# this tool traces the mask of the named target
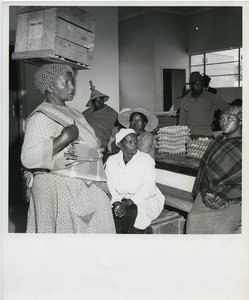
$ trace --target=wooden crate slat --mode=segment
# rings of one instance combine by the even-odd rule
[[[184,218],[179,217],[178,219],[172,220],[168,222],[165,222],[161,224],[157,225],[151,225],[153,235],[154,234],[183,234],[183,231],[185,222]]]
[[[61,6],[63,7],[58,6],[60,7],[57,7],[58,13],[58,17],[63,19],[73,24],[75,24],[80,27],[84,28],[87,30],[95,33],[95,17],[89,13],[76,7],[67,7]]]
[[[55,44],[56,24],[56,16],[57,12],[55,8],[53,8],[44,11],[44,20],[42,38],[42,48],[40,49],[48,49],[52,48],[55,49]]]
[[[29,16],[24,14],[25,15],[18,15],[17,22],[18,25],[16,31],[16,36],[14,52],[19,52],[26,51],[27,42],[28,38],[28,28]],[[23,38],[20,38],[21,37]]]
[[[84,47],[88,49],[94,48],[94,44],[95,34],[84,29],[67,22],[61,19],[57,19],[56,30],[56,35],[59,37],[63,37],[67,40]]]
[[[67,58],[73,61],[79,62],[90,66],[92,65],[93,57],[92,52],[87,50],[88,49],[79,46],[66,40],[56,37],[55,44],[56,52],[55,54],[59,56]]]
[[[74,69],[77,70],[89,70],[90,68],[89,66],[71,61],[63,58],[50,56],[52,57],[42,57],[30,58],[26,58],[22,59],[23,62],[35,65],[40,66],[47,63],[61,63],[69,65]]]
[[[96,20],[94,16],[87,12],[77,7],[53,6],[25,6],[27,7],[23,7],[18,10],[18,14],[26,14],[37,11],[46,10],[53,8],[55,8],[59,17],[73,24],[75,24],[87,30],[95,33],[95,22]]]
[[[159,217],[151,223],[150,227],[151,227],[153,235],[154,234],[182,234],[183,232],[184,227],[185,223],[185,219],[176,212],[171,211],[163,210]]]
[[[31,59],[34,64],[41,58],[44,60],[55,60],[59,59],[59,64],[63,60],[68,61],[80,67],[78,68],[88,68],[92,65],[95,34],[89,31],[95,30],[95,17],[88,13],[76,7],[29,7],[19,10],[16,37],[15,50],[12,56],[13,59],[26,60]]]
[[[14,52],[12,55],[12,59],[18,59],[35,58],[39,58],[53,56],[55,55],[54,50],[55,49],[49,49],[45,50],[29,51],[17,52],[19,53]]]

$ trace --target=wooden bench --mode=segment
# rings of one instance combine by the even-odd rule
[[[165,197],[165,205],[188,213],[191,209],[193,204],[193,200],[190,192],[178,189],[165,185],[157,183],[157,186]]]

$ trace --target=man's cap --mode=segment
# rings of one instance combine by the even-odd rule
[[[190,75],[189,82],[187,84],[198,81],[204,81],[204,77],[199,73],[201,72],[196,71],[194,73],[193,71]]]

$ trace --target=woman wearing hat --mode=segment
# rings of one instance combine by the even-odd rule
[[[241,233],[241,186],[242,180],[241,176],[242,162],[242,106],[230,106],[222,111],[220,119],[220,124],[223,134],[215,138],[210,144],[201,160],[197,176],[194,185],[192,193],[195,200],[194,204],[188,216],[187,225],[187,233],[192,234],[206,234]]]
[[[82,112],[88,122],[93,128],[97,136],[101,142],[101,146],[106,150],[109,141],[114,127],[117,120],[118,114],[115,110],[106,104],[104,103],[109,100],[109,96],[103,94],[94,88],[92,81],[90,81],[91,95],[89,100],[86,105],[89,108]]]
[[[21,155],[22,163],[27,170],[26,174],[29,196],[29,206],[27,232],[32,233],[116,233],[112,215],[110,200],[107,194],[106,178],[102,162],[102,156],[99,142],[92,128],[87,122],[82,114],[66,105],[66,101],[72,101],[74,93],[73,77],[74,73],[70,66],[62,64],[45,64],[39,69],[34,78],[36,86],[45,97],[44,102],[37,107],[28,117],[26,121],[26,130]]]
[[[116,143],[120,150],[118,153],[109,157],[106,163],[106,167],[107,183],[112,196],[113,214],[117,233],[144,233],[145,229],[150,225],[151,221],[157,218],[163,209],[164,205],[164,197],[156,185],[155,163],[149,154],[142,152],[138,150],[137,135],[133,129],[126,129],[122,128],[116,135]]]
[[[204,77],[198,72],[192,72],[190,75],[190,79],[188,83],[190,87],[190,92],[182,99],[181,104],[180,112],[179,125],[186,125],[190,128],[191,138],[195,138],[204,137],[213,138],[212,125],[215,110],[222,110],[229,105],[228,103],[217,96],[216,95],[204,90]]]
[[[154,135],[151,132],[156,129],[158,124],[158,120],[157,116],[150,112],[142,108],[136,108],[132,109],[128,108],[124,108],[120,113],[118,117],[119,123],[126,128],[133,128],[137,135],[138,147],[140,151],[150,154],[152,158],[154,158],[155,152],[155,144],[156,144]]]

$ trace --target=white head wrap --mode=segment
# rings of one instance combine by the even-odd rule
[[[119,142],[120,143],[124,137],[132,133],[136,134],[134,133],[136,132],[132,129],[129,129],[123,128],[116,134],[115,138],[116,140],[116,144],[117,146]]]

